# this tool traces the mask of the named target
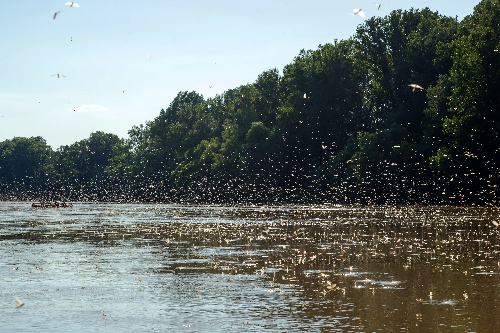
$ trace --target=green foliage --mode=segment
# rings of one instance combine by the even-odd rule
[[[499,204],[500,136],[500,52],[500,0],[482,0],[472,13],[461,22],[428,10],[394,11],[385,17],[373,17],[361,24],[352,38],[319,46],[316,50],[303,50],[280,72],[276,69],[264,71],[253,83],[240,86],[208,99],[195,92],[182,92],[153,120],[131,128],[127,141],[103,132],[92,133],[90,137],[52,152],[42,138],[14,138],[0,143],[0,192],[5,197],[28,193],[48,197],[63,197],[81,200],[122,200],[206,202],[259,202],[448,203]],[[408,84],[418,84],[425,90],[413,89]]]
[[[464,19],[460,28],[460,33],[453,42],[454,51],[451,57],[452,66],[448,76],[450,91],[447,97],[447,112],[442,115],[442,131],[448,138],[441,146],[437,154],[433,156],[434,168],[441,176],[438,181],[446,196],[451,196],[455,202],[473,201],[481,203],[490,202],[498,197],[498,170],[500,166],[500,148],[499,125],[500,121],[498,85],[500,84],[500,55],[497,50],[500,43],[500,0],[484,0],[476,7],[473,14]]]
[[[39,137],[24,138],[20,137],[16,137],[11,140],[0,142],[0,190],[5,196],[18,197],[31,197],[43,188],[50,170],[51,159],[53,154],[51,149],[43,138]]]
[[[120,154],[126,154],[123,140],[113,134],[109,134],[102,132],[93,132],[88,139],[85,139],[68,146],[61,146],[54,154],[54,165],[52,177],[50,179],[54,190],[49,197],[62,198],[77,198],[81,200],[103,200],[112,198],[108,194],[112,189],[113,172],[125,167],[119,164]]]

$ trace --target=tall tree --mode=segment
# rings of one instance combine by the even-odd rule
[[[452,56],[453,66],[449,75],[449,84],[451,88],[448,104],[448,111],[444,118],[443,131],[450,138],[434,156],[433,160],[440,175],[446,174],[447,178],[440,178],[443,197],[453,198],[456,203],[469,201],[474,197],[473,202],[484,203],[498,197],[498,189],[500,161],[500,96],[497,91],[500,81],[500,55],[498,51],[500,44],[500,0],[484,0],[475,7],[473,14],[465,18],[461,25],[460,35],[454,43],[455,49]]]
[[[53,151],[42,137],[34,137],[28,138],[20,137],[16,137],[11,140],[0,142],[0,189],[5,193],[10,193],[13,195],[24,198],[33,198],[36,194],[44,189],[47,181]]]

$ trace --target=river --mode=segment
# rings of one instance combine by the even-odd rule
[[[491,221],[500,221],[498,207],[403,206],[213,206],[77,203],[71,208],[47,209],[31,208],[27,202],[0,202],[0,332],[395,332],[498,332],[500,325],[500,231]],[[16,306],[15,297],[24,302],[23,306]]]

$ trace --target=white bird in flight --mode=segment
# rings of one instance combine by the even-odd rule
[[[78,8],[79,6],[79,4],[75,2],[67,2],[64,4],[70,7],[74,7]]]
[[[363,9],[354,9],[353,11],[354,15],[358,15],[363,18],[365,18],[365,13],[361,10]]]
[[[379,3],[375,3],[375,5],[377,8],[377,10],[379,10],[381,6],[381,4]]]
[[[58,78],[65,77],[65,75],[57,73],[50,76],[56,76]]]
[[[24,305],[24,301],[23,303],[16,295],[14,298],[15,299],[16,307],[22,307]]]
[[[57,16],[60,12],[61,11],[57,11],[53,13],[53,20],[55,20]]]
[[[412,92],[413,92],[417,89],[421,90],[425,90],[424,88],[417,84],[408,84],[408,86],[412,87]]]

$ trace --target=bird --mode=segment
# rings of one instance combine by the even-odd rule
[[[78,8],[79,6],[79,4],[75,2],[66,2],[65,5],[70,7],[74,7]]]
[[[58,78],[65,77],[65,75],[57,73],[50,76],[56,76]]]
[[[24,302],[23,302],[16,296],[13,298],[15,299],[16,307],[20,307],[24,306]]]
[[[381,6],[381,4],[379,3],[375,3],[375,5],[377,8],[377,10],[379,10]]]
[[[425,90],[424,88],[417,84],[413,84],[415,83],[411,84],[408,84],[408,86],[412,87],[412,92],[413,92],[417,89],[421,90]]]
[[[53,20],[55,20],[57,16],[60,12],[61,11],[57,11],[53,13]]]
[[[365,18],[365,13],[361,10],[363,9],[354,9],[353,11],[354,15],[358,15],[363,18]]]

